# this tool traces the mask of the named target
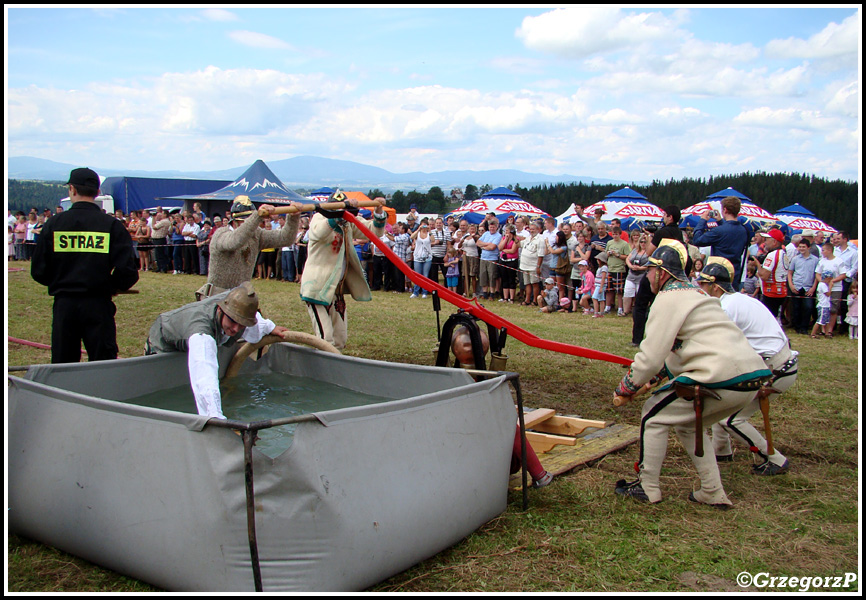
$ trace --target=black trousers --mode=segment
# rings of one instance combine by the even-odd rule
[[[648,276],[642,278],[635,296],[633,308],[633,322],[632,343],[639,344],[642,342],[645,332],[645,328],[650,307],[655,297],[652,291]]]
[[[393,290],[401,293],[405,291],[405,275],[396,265],[392,264],[390,266],[393,272],[392,285]]]
[[[440,257],[434,256],[433,255],[430,270],[429,278],[438,283],[439,283],[439,275],[440,271],[444,279],[446,276],[447,269],[444,264],[444,255]]]
[[[762,302],[778,321],[783,315],[780,316],[783,303],[785,298],[763,296]]]
[[[111,298],[106,296],[55,296],[53,310],[51,363],[71,363],[80,362],[82,341],[87,352],[89,361],[108,360],[116,359],[118,354],[115,319],[116,307]]]
[[[374,255],[372,259],[373,261],[373,274],[370,288],[373,291],[377,291],[385,289],[384,285],[385,273],[388,262],[387,258],[383,255],[382,256]]]
[[[158,272],[165,273],[169,270],[169,259],[167,242],[165,238],[151,238],[151,242],[154,247],[156,258]]]
[[[198,255],[198,251],[195,241],[185,240],[182,246],[183,254],[183,271],[188,274],[199,274]]]
[[[789,297],[792,308],[792,325],[797,333],[810,333],[812,322],[812,313],[815,307],[815,297],[807,297],[805,287],[798,290],[794,290]]]

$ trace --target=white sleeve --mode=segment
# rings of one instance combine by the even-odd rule
[[[225,419],[221,409],[221,398],[219,386],[219,367],[217,357],[217,345],[215,340],[210,336],[201,333],[192,335],[189,339],[188,360],[189,377],[196,403],[198,414],[221,419]]]
[[[271,321],[262,317],[260,313],[256,312],[256,325],[245,328],[245,329],[241,336],[243,340],[252,344],[258,343],[264,337],[273,331],[275,324]]]

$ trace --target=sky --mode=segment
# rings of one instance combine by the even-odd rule
[[[217,170],[307,155],[359,162],[395,172],[506,169],[643,182],[759,171],[804,173],[859,182],[861,12],[857,5],[813,8],[710,8],[400,7],[121,7],[73,8],[6,5],[6,156],[30,156],[74,164],[141,170]]]

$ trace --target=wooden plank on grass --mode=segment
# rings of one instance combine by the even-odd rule
[[[639,437],[639,426],[617,423],[608,427],[591,433],[578,440],[575,446],[558,445],[551,450],[538,456],[544,468],[555,475],[559,475],[592,461],[597,460],[608,454],[618,451],[637,441]],[[519,471],[511,477],[510,484],[511,489],[520,489],[522,480]]]

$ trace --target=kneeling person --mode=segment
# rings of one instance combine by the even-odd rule
[[[258,298],[250,282],[246,282],[233,289],[161,314],[151,328],[146,345],[146,355],[171,352],[187,352],[190,382],[195,398],[198,414],[223,419],[219,381],[218,346],[227,346],[241,339],[250,343],[256,343],[269,333],[279,335],[288,330],[262,317],[258,312]]]

